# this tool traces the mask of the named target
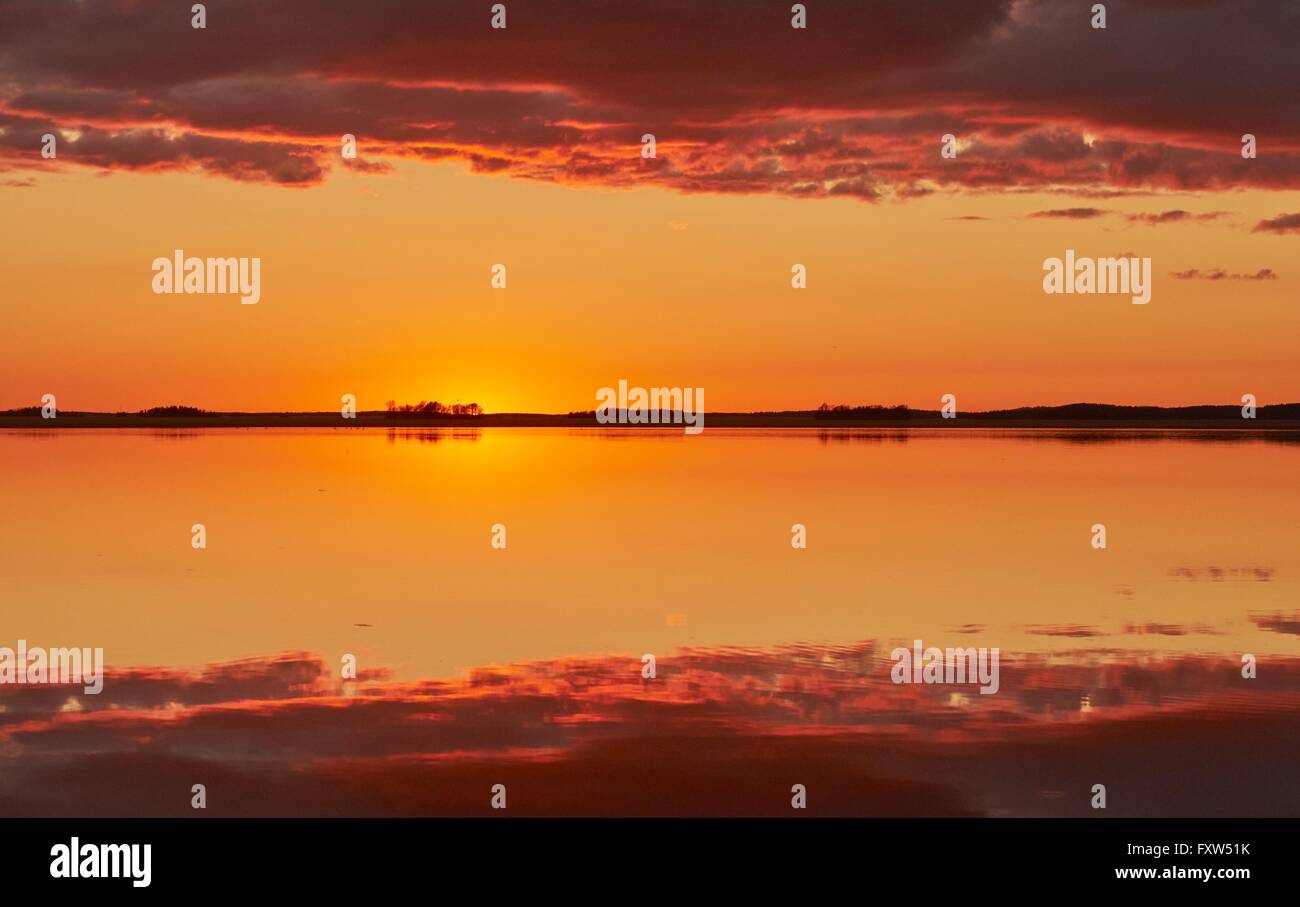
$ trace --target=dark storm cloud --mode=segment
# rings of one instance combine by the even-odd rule
[[[1293,188],[1300,185],[1300,110],[1294,91],[1300,22],[1286,5],[1262,1],[1189,3],[1111,2],[1109,29],[1093,30],[1088,9],[1072,2],[826,0],[810,8],[808,29],[791,29],[788,7],[571,0],[511,3],[507,30],[490,29],[488,9],[464,4],[387,0],[358,4],[240,0],[209,3],[207,29],[191,29],[189,7],[160,0],[89,4],[71,0],[10,0],[0,10],[0,109],[10,124],[0,136],[0,170],[34,170],[56,166],[196,170],[223,177],[299,186],[317,183],[339,162],[340,135],[354,134],[372,173],[394,159],[461,161],[477,171],[530,179],[616,186],[657,185],[685,192],[774,193],[797,197],[918,198],[943,189],[1071,191],[1084,195],[1155,189]],[[39,158],[39,135],[68,132],[53,163]],[[950,132],[962,143],[956,160],[939,157],[940,137]],[[1240,135],[1259,136],[1260,158],[1240,158]],[[659,140],[655,161],[639,155],[645,132]]]

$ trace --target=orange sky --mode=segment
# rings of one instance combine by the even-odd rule
[[[601,0],[515,4],[508,29],[493,29],[486,9],[382,0],[366,4],[231,1],[201,29],[163,0],[91,5],[69,0],[11,0],[0,19],[0,273],[4,274],[0,407],[32,406],[52,392],[63,410],[128,410],[175,403],[227,410],[334,410],[351,393],[363,410],[425,399],[481,403],[489,412],[591,409],[603,385],[703,386],[709,411],[874,403],[934,407],[950,392],[963,410],[1083,401],[1156,404],[1237,403],[1249,392],[1262,404],[1300,400],[1295,252],[1300,236],[1300,109],[1293,90],[1298,20],[1270,1],[1116,4],[1105,30],[1069,0],[971,0],[943,6],[823,0],[801,29],[782,7],[740,15],[727,4]],[[1122,296],[1047,296],[1042,290],[1042,262],[1069,249],[1083,256],[1134,255],[1152,260],[1153,300],[1138,307]],[[263,298],[253,307],[222,296],[153,295],[151,262],[179,249],[199,257],[260,257]],[[507,265],[508,289],[490,289],[489,268]],[[790,288],[792,264],[808,266],[808,289]],[[341,160],[342,135],[357,136],[358,159]],[[58,135],[57,159],[41,157],[44,135]],[[955,135],[956,158],[940,156],[943,135]],[[643,134],[656,135],[656,156],[641,157]],[[1241,155],[1244,133],[1256,136],[1255,158]]]
[[[1112,213],[1087,220],[1032,218],[1029,214],[1075,204],[1056,195],[954,194],[874,205],[850,200],[680,194],[659,189],[571,188],[472,174],[459,164],[404,164],[388,175],[339,173],[315,189],[296,191],[185,174],[58,172],[30,189],[5,191],[9,234],[0,253],[6,285],[8,348],[0,364],[0,407],[31,405],[53,392],[64,409],[117,410],[180,402],[215,409],[333,409],[342,393],[356,393],[361,408],[382,408],[386,400],[478,401],[491,411],[564,411],[594,406],[596,388],[618,382],[705,387],[712,411],[813,407],[824,401],[932,406],[947,392],[969,409],[1077,401],[1171,404],[1235,402],[1248,391],[1264,403],[1300,400],[1299,318],[1288,264],[1294,237],[1251,233],[1251,224],[1300,204],[1300,193],[1250,191],[1137,197],[1103,205]],[[1047,296],[1041,290],[1042,260],[1068,248],[1090,255],[1132,253],[1153,258],[1154,291],[1147,307],[1116,296]],[[151,260],[179,248],[193,255],[262,257],[262,302],[249,307],[228,296],[154,296]],[[1231,212],[1212,221],[1146,226],[1120,214],[1174,210]],[[1281,274],[1278,280],[1175,280],[1170,272],[1214,268],[1252,274],[1268,266]],[[508,266],[508,289],[491,290],[489,268],[498,261]],[[791,289],[788,270],[797,261],[809,269],[807,290]]]

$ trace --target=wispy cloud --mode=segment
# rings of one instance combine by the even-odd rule
[[[1277,274],[1272,268],[1262,268],[1253,273],[1230,273],[1221,268],[1216,268],[1204,270],[1192,268],[1187,270],[1170,272],[1171,277],[1182,280],[1206,280],[1210,281],[1229,280],[1243,280],[1258,281],[1279,279]]]
[[[1036,211],[1028,216],[1035,218],[1044,218],[1078,220],[1092,219],[1104,216],[1110,212],[1103,209],[1088,207],[1074,207],[1070,208]]]
[[[1179,209],[1155,213],[1131,213],[1125,214],[1125,218],[1131,222],[1152,225],[1189,222],[1209,222],[1227,216],[1228,212],[1218,211],[1195,213]]]
[[[1281,214],[1274,218],[1262,220],[1255,226],[1253,232],[1266,232],[1283,233],[1300,232],[1300,213],[1292,213],[1288,214]]]

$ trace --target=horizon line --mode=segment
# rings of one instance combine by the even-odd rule
[[[182,404],[168,404],[132,410],[58,409],[58,414],[68,416],[137,416],[189,418],[215,416],[306,416],[339,415],[337,409],[210,409]],[[957,410],[964,416],[1001,414],[1031,411],[1052,411],[1088,408],[1124,411],[1142,410],[1172,412],[1192,410],[1242,411],[1245,403],[1152,404],[1076,401],[1063,404],[1024,404],[980,410]],[[834,406],[821,404],[813,407],[768,409],[706,410],[706,414],[714,416],[821,415],[831,418],[837,415],[855,413],[888,415],[894,413],[940,415],[942,408],[918,408],[903,404],[838,404]],[[355,414],[401,418],[420,418],[476,419],[494,416],[523,416],[565,418],[594,416],[598,408],[550,412],[520,410],[480,411],[472,414],[428,410],[356,409]],[[41,404],[0,409],[0,417],[20,417],[42,413]],[[682,412],[681,408],[655,407],[606,407],[610,413],[635,411]],[[1267,404],[1250,403],[1257,411],[1300,407],[1299,400]]]

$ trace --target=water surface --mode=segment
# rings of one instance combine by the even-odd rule
[[[4,642],[103,647],[111,670],[100,698],[47,689],[0,690],[8,753],[42,754],[36,776],[10,788],[10,811],[169,812],[154,779],[183,761],[231,778],[233,810],[285,814],[321,811],[320,793],[341,812],[478,813],[478,771],[517,777],[520,809],[543,813],[780,813],[789,809],[787,776],[820,777],[819,809],[850,814],[1083,814],[1090,775],[1142,771],[1140,753],[1166,745],[1156,759],[1195,759],[1200,775],[1119,801],[1132,814],[1300,809],[1295,784],[1208,795],[1201,789],[1233,765],[1232,734],[1268,735],[1251,758],[1284,762],[1296,756],[1300,445],[1206,433],[713,430],[692,438],[676,432],[503,429],[431,431],[253,429],[182,432],[67,430],[0,433],[6,519],[0,525]],[[926,645],[1000,648],[1001,690],[890,684],[890,650],[920,638]],[[345,654],[358,658],[359,681],[338,677]],[[66,785],[91,762],[105,781]],[[1245,653],[1260,661],[1256,680],[1239,676]],[[208,548],[191,548],[192,524],[206,525]],[[647,758],[663,767],[659,787],[643,778]],[[790,546],[794,523],[807,527],[807,550]],[[599,792],[577,782],[593,773],[613,779]],[[1091,547],[1093,524],[1106,524],[1107,549]],[[655,654],[659,676],[642,679],[643,654]],[[493,524],[506,526],[506,549],[490,547]],[[981,756],[953,762],[951,754],[979,742]]]

